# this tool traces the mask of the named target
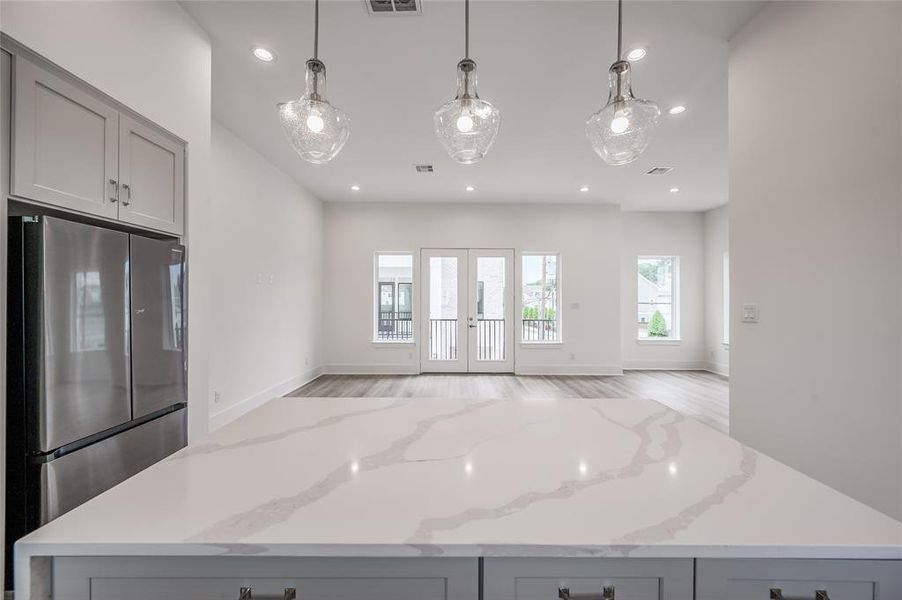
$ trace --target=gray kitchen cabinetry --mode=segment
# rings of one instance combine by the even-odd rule
[[[484,600],[553,600],[570,598],[577,600],[693,600],[693,559],[594,558],[486,558],[484,568]]]
[[[902,561],[882,560],[741,559],[698,559],[696,571],[696,600],[897,600],[902,598]]]
[[[250,600],[271,599],[366,600],[475,600],[478,596],[478,568],[476,559],[415,558],[411,559],[385,558],[282,558],[278,557],[86,558],[56,558],[53,570],[53,586],[55,597],[61,600],[143,600]]]
[[[14,56],[14,82],[12,116],[12,161],[11,192],[14,196],[73,211],[119,221],[178,235],[184,232],[185,151],[183,143],[162,130],[141,123],[103,95],[77,80],[28,58],[21,53]]]

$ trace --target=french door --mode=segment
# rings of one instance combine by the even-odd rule
[[[425,249],[421,251],[422,303],[421,370],[425,372],[513,372],[513,249]]]

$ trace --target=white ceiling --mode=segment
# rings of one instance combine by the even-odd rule
[[[327,165],[309,165],[296,156],[283,136],[277,120],[276,103],[298,97],[303,91],[304,62],[312,55],[313,3],[308,0],[271,2],[223,1],[182,2],[213,39],[213,116],[323,201],[611,202],[630,210],[705,210],[727,202],[727,40],[761,8],[762,2],[730,1],[626,1],[624,11],[624,47],[647,46],[649,55],[634,66],[633,84],[635,95],[657,101],[663,110],[678,103],[689,107],[681,116],[665,115],[651,146],[639,160],[627,166],[609,167],[592,151],[584,132],[584,122],[607,100],[607,70],[616,53],[616,3],[611,1],[523,0],[474,0],[471,5],[471,55],[478,63],[480,95],[500,108],[503,122],[496,143],[481,164],[460,166],[446,156],[432,133],[432,112],[455,93],[455,67],[463,52],[463,2],[459,0],[426,0],[421,15],[370,16],[363,0],[322,0],[319,55],[328,68],[328,99],[351,115],[351,138],[337,158]],[[251,56],[253,44],[274,48],[279,60],[265,65]],[[658,177],[642,175],[653,166],[675,166],[673,173]],[[417,174],[412,166],[417,163],[434,164],[434,174]]]

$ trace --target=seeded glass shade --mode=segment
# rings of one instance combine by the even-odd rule
[[[630,64],[625,61],[616,61],[609,71],[610,90],[607,104],[587,120],[586,133],[594,150],[609,165],[623,165],[634,161],[647,148],[660,117],[660,110],[655,103],[634,97],[631,89],[630,74]]]
[[[350,121],[347,115],[340,109],[331,105],[325,98],[326,78],[324,63],[311,58],[307,63],[306,76],[306,92],[300,99],[278,105],[280,122],[287,138],[297,153],[307,162],[318,164],[328,163],[338,154],[349,138],[350,130]]]
[[[479,98],[476,89],[476,64],[473,60],[465,59],[458,64],[458,88],[456,97],[439,108],[434,115],[434,128],[436,136],[451,158],[462,164],[471,164],[483,159],[495,140],[500,126],[501,117],[500,111],[490,103]]]

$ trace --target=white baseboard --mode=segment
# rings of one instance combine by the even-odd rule
[[[514,372],[518,375],[572,375],[595,376],[611,376],[622,375],[623,371],[621,367],[617,366],[590,364],[577,364],[573,365],[567,364],[537,365],[529,364],[531,365],[517,365]]]
[[[294,390],[319,377],[322,373],[322,368],[317,367],[273,386],[255,395],[240,401],[211,415],[209,421],[209,431],[211,432],[238,418],[273,399],[280,397]]]
[[[708,370],[708,364],[704,361],[686,361],[664,360],[630,360],[624,361],[623,370]]]
[[[419,374],[420,370],[418,365],[403,364],[334,364],[330,365],[324,365],[322,370],[323,374],[338,375],[365,374]]]
[[[720,363],[707,362],[705,368],[708,371],[725,377],[729,377],[729,365]]]

